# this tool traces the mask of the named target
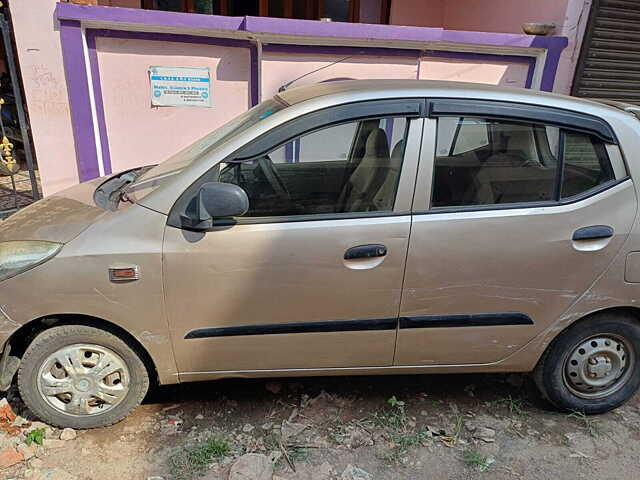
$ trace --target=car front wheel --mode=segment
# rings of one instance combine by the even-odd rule
[[[45,330],[36,337],[24,353],[18,373],[18,385],[22,399],[32,412],[46,423],[60,427],[69,427],[82,429],[106,426],[120,421],[139,405],[148,390],[149,380],[146,367],[133,349],[119,338],[109,332],[92,327],[77,325],[64,325]]]
[[[552,404],[561,409],[571,411],[579,411],[589,414],[603,413],[618,407],[630,398],[640,387],[640,370],[638,366],[638,356],[640,352],[640,322],[632,316],[618,313],[601,313],[576,323],[560,334],[552,343],[542,357],[534,373],[534,378],[540,391]]]

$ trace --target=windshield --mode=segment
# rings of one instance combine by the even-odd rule
[[[139,200],[168,178],[179,173],[193,162],[215,149],[233,137],[247,130],[274,113],[283,109],[285,105],[272,99],[261,103],[235,118],[167,159],[155,167],[147,171],[128,186],[126,190],[128,194]]]

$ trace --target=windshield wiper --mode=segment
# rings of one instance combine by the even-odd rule
[[[128,203],[134,203],[134,201],[130,199],[125,188],[122,188],[119,193],[119,195],[118,204],[120,201],[124,201]],[[129,184],[125,185],[128,186]]]
[[[94,200],[97,205],[109,210],[115,211],[122,200],[130,203],[134,203],[126,192],[127,187],[151,167],[141,167],[136,169],[130,170],[111,178],[98,187],[94,194]]]
[[[131,203],[130,199],[126,196],[126,192],[125,188],[135,180],[137,176],[137,172],[133,171],[129,171],[117,177],[113,180],[114,184],[111,190],[108,195],[110,205],[115,210],[120,202],[120,201],[125,199]]]

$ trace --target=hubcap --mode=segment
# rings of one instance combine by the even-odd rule
[[[103,413],[118,405],[128,394],[130,380],[128,368],[122,358],[110,349],[96,345],[86,344],[75,344],[63,348],[50,355],[43,363],[38,374],[38,389],[41,396],[52,407],[67,414],[79,416],[92,415]]]
[[[633,350],[623,338],[610,334],[591,337],[577,345],[566,358],[564,368],[564,377],[565,385],[577,396],[590,399],[608,396],[623,387],[628,381],[635,362]]]

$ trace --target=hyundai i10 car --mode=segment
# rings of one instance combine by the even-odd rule
[[[240,377],[488,372],[531,372],[543,396],[559,409],[599,413],[618,407],[635,393],[640,383],[640,228],[637,217],[640,139],[640,125],[635,108],[525,90],[415,80],[411,81],[340,81],[287,90],[263,102],[156,166],[145,166],[87,182],[41,200],[4,221],[0,227],[0,386],[5,390],[16,380],[23,400],[37,417],[59,427],[89,428],[113,424],[128,415],[143,399],[150,385]]]

